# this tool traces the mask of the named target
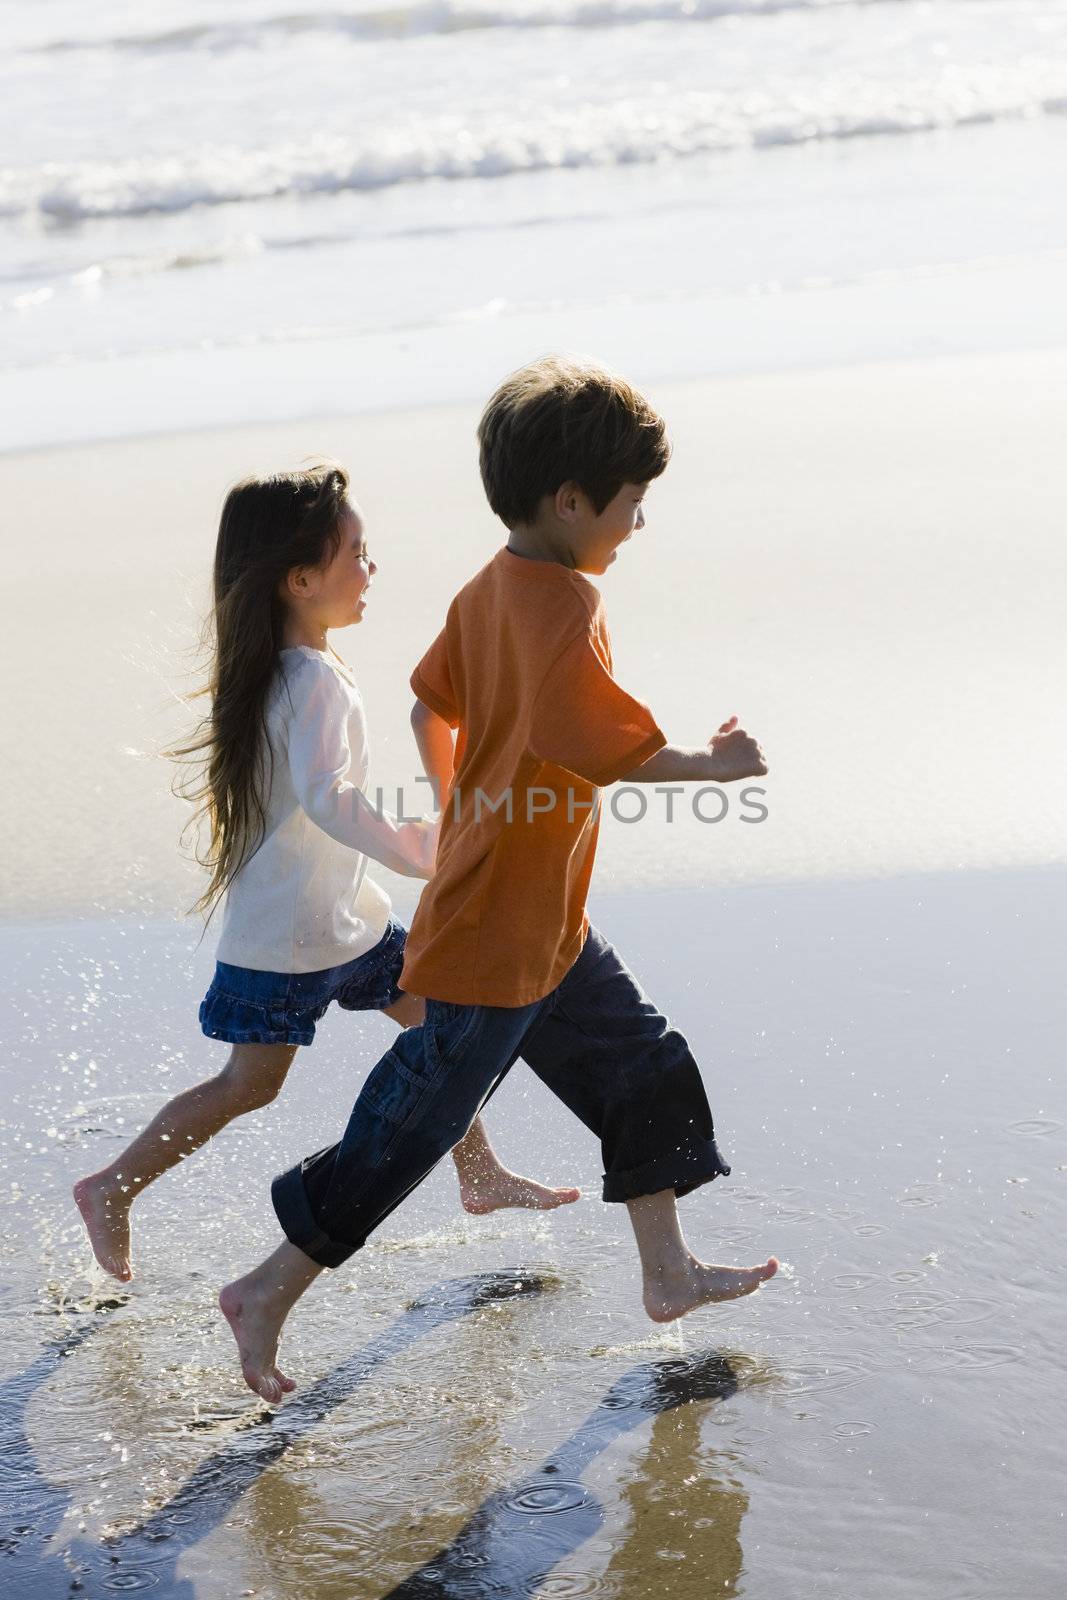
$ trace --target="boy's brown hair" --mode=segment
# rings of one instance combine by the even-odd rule
[[[595,364],[559,356],[547,356],[509,375],[487,404],[478,427],[481,477],[491,508],[508,528],[532,520],[542,499],[568,481],[576,483],[590,499],[598,516],[626,483],[648,483],[664,472],[671,452],[665,424],[646,399],[624,379]]]

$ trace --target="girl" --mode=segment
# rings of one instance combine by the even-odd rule
[[[405,931],[391,916],[389,898],[366,874],[368,856],[405,875],[428,878],[432,871],[437,827],[428,819],[401,822],[371,806],[364,793],[369,761],[363,707],[351,671],[328,644],[328,631],[362,621],[376,564],[369,558],[361,515],[347,498],[348,478],[343,468],[328,464],[297,472],[244,481],[231,490],[223,508],[214,563],[214,654],[209,685],[212,708],[195,741],[171,754],[195,763],[196,778],[184,791],[209,823],[210,843],[202,861],[212,876],[197,909],[209,911],[227,895],[216,972],[199,1012],[203,1033],[233,1046],[223,1071],[172,1099],[111,1165],[75,1184],[74,1193],[98,1263],[119,1280],[131,1279],[129,1213],[136,1195],[235,1118],[275,1100],[299,1046],[312,1044],[316,1024],[334,999],[345,1010],[381,1010],[405,1028],[421,1022],[424,1002],[399,990]],[[453,1152],[463,1206],[476,1214],[511,1205],[547,1209],[578,1199],[577,1189],[551,1189],[509,1172],[497,1160],[479,1120]]]

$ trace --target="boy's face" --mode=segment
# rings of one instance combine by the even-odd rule
[[[571,544],[577,570],[593,574],[603,574],[616,558],[618,547],[645,526],[642,501],[649,485],[626,483],[603,511],[597,514],[591,501],[579,490],[574,490],[571,530]]]

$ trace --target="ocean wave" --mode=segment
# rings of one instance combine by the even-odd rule
[[[690,91],[653,104],[631,95],[606,105],[544,111],[536,122],[519,107],[511,119],[436,117],[417,125],[354,136],[323,135],[266,148],[203,146],[161,157],[61,164],[0,172],[0,215],[63,225],[95,219],[183,212],[195,207],[374,190],[431,180],[489,179],[539,171],[657,163],[744,148],[758,149],[938,130],[1035,115],[1067,113],[1067,63],[1055,59],[947,70],[940,78],[912,82],[858,85],[850,78],[798,91],[773,86],[737,98],[721,93]]]
[[[95,262],[70,274],[64,274],[72,284],[83,287],[111,279],[135,278],[173,271],[182,272],[247,260],[264,252],[264,241],[255,235],[249,234],[196,248],[138,254],[119,255]]]
[[[53,40],[31,46],[34,52],[65,53],[89,50],[108,50],[150,53],[187,50],[223,51],[258,46],[277,35],[340,34],[354,39],[381,40],[497,29],[542,29],[547,27],[608,28],[651,22],[705,22],[730,17],[757,17],[795,11],[817,12],[887,3],[891,0],[510,0],[412,0],[408,3],[354,10],[312,10],[223,23],[211,21],[192,22],[150,32]]]

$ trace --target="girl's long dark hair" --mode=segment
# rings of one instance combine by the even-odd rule
[[[349,480],[345,469],[331,462],[299,471],[243,480],[229,491],[222,510],[214,562],[214,604],[208,624],[212,649],[208,681],[199,692],[210,696],[211,708],[189,743],[166,752],[184,767],[174,788],[196,807],[186,832],[206,820],[208,839],[195,850],[198,862],[210,872],[210,881],[194,909],[211,912],[239,869],[262,844],[271,775],[271,756],[266,727],[266,705],[281,646],[285,612],[280,586],[293,567],[314,567],[331,560],[339,548]]]

